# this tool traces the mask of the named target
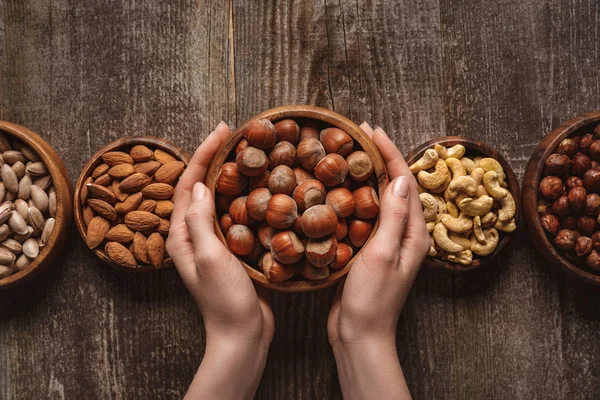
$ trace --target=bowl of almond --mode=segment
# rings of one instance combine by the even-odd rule
[[[88,247],[102,260],[115,268],[137,272],[147,272],[172,266],[172,260],[165,252],[165,242],[170,226],[170,217],[173,207],[174,188],[188,164],[190,157],[185,151],[170,142],[159,138],[147,136],[138,136],[118,139],[99,150],[88,162],[83,169],[76,184],[74,199],[75,221],[80,234]]]

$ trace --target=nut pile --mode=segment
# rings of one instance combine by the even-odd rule
[[[0,198],[3,202],[0,206],[0,279],[24,269],[38,256],[50,238],[55,224],[55,220],[57,200],[52,181],[46,166],[34,151],[19,141],[0,134],[0,163],[1,167],[0,180]]]
[[[244,139],[238,144],[229,161],[222,165],[216,182],[217,206],[220,213],[220,225],[230,250],[261,271],[272,283],[293,279],[321,280],[328,277],[331,269],[335,270],[344,267],[359,248],[363,246],[372,231],[374,220],[380,211],[372,160],[345,131],[334,127],[321,128],[316,121],[299,121],[284,118],[273,125],[268,119],[253,120],[244,132]]]
[[[459,144],[449,148],[437,144],[432,148],[426,150],[422,157],[410,166],[410,170],[415,174],[419,183],[420,197],[428,230],[431,235],[432,244],[428,256],[437,257],[457,264],[470,265],[473,261],[474,254],[478,256],[487,256],[493,253],[500,241],[499,231],[509,233],[516,229],[515,217],[516,204],[513,196],[507,188],[505,172],[499,162],[492,158],[479,156],[471,158],[465,156],[466,148]]]
[[[185,164],[161,149],[151,149],[143,145],[135,145],[127,151],[112,151],[102,154],[102,162],[85,181],[80,196],[84,222],[87,228],[87,245],[91,250],[101,246],[108,257],[120,266],[133,269],[139,266],[161,268],[165,259],[165,240],[170,227],[170,216],[173,209],[172,199],[176,182],[184,171]]]
[[[592,134],[578,135],[564,139],[550,156],[546,159],[544,173],[545,177],[539,182],[538,199],[538,211],[541,223],[556,247],[573,260],[594,270],[600,270],[600,230],[599,226],[600,196],[600,126],[597,126]]]

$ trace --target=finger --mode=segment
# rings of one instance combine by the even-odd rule
[[[221,257],[220,253],[224,248],[216,236],[214,227],[215,217],[215,207],[212,195],[206,186],[201,181],[194,184],[189,207],[185,215],[185,221],[190,238],[197,256],[213,256],[215,260]]]
[[[369,124],[365,121],[359,126],[371,139],[373,135],[373,130]]]
[[[341,307],[341,302],[346,279],[344,278],[339,284],[336,291],[335,297],[334,297],[328,318],[327,324],[329,333],[337,332],[337,326],[334,326],[337,324]]]
[[[407,225],[409,220],[410,206],[409,202],[410,190],[409,179],[404,176],[399,176],[390,183],[383,194],[380,203],[380,225],[372,241],[377,244],[386,251],[389,251],[392,258],[398,259],[400,255],[400,249]]]

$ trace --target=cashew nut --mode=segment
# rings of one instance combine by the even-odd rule
[[[419,172],[433,167],[439,159],[439,154],[433,149],[429,149],[424,152],[422,157],[409,167],[411,172],[415,174]]]
[[[442,249],[450,253],[455,253],[459,252],[463,250],[462,246],[452,241],[448,236],[448,231],[443,223],[437,223],[434,229],[433,233],[433,237],[436,244]]]
[[[420,184],[424,187],[430,190],[434,190],[440,188],[449,178],[449,171],[446,162],[443,160],[438,160],[435,165],[435,172],[430,173],[426,171],[422,170],[418,173],[417,178]]]
[[[479,185],[477,188],[476,195],[474,196],[479,197],[486,195],[490,195],[489,194],[484,186],[485,185]]]
[[[446,210],[448,214],[455,218],[457,218],[459,215],[459,211],[457,206],[452,202],[447,202],[446,205]]]
[[[429,256],[433,257],[437,255],[437,252],[435,248],[435,243],[433,238],[431,238],[431,245],[430,249],[428,253],[428,257]]]
[[[449,148],[436,144],[434,148],[440,157],[445,160],[450,157],[452,157],[460,159],[464,154],[466,150],[463,145],[458,144]]]
[[[458,192],[460,193],[456,196],[455,203],[459,204],[463,199],[471,197],[469,195],[463,192]]]
[[[493,253],[497,246],[499,241],[499,235],[497,230],[493,228],[488,229],[484,230],[485,239],[485,243],[480,243],[475,240],[474,243],[472,241],[472,251],[476,254],[482,256],[487,256]]]
[[[483,179],[483,184],[489,195],[495,199],[502,199],[507,195],[508,191],[500,186],[499,179],[499,174],[495,171],[489,171],[484,174]]]
[[[432,233],[435,226],[436,222],[431,221],[433,222],[428,222],[426,223],[427,231],[430,233]]]
[[[486,172],[490,171],[494,171],[498,174],[500,183],[504,182],[505,176],[504,171],[500,163],[496,160],[492,158],[488,157],[484,158],[483,157],[479,163],[479,167],[483,168]]]
[[[482,158],[481,156],[476,156],[473,160],[476,168],[479,167],[479,164]]]
[[[515,201],[512,195],[507,192],[506,196],[500,199],[501,207],[498,211],[498,219],[501,221],[507,221],[511,219],[515,216],[516,210],[516,206]]]
[[[465,166],[462,163],[459,159],[452,157],[450,157],[445,160],[448,167],[452,173],[453,180],[454,179],[458,178],[456,177],[464,176],[467,174]]]
[[[458,205],[461,210],[466,214],[473,217],[478,216],[482,216],[488,213],[491,209],[493,205],[493,200],[490,196],[482,196],[476,199],[470,198],[466,198],[460,201]]]
[[[478,186],[479,185],[482,183],[482,182],[485,171],[482,169],[484,168],[476,167],[471,171],[470,176],[474,179]]]
[[[438,195],[433,195],[437,202],[437,213],[435,223],[439,222],[439,218],[447,212],[446,208],[446,204],[443,198]]]
[[[438,213],[438,202],[434,196],[428,193],[422,193],[419,195],[422,206],[424,217],[426,222],[435,221]]]
[[[468,265],[472,263],[473,259],[472,251],[470,250],[465,250],[455,254],[449,254],[447,258],[448,258],[448,261],[464,265]]]
[[[488,212],[488,213],[481,217],[481,224],[483,228],[489,228],[495,225],[498,220],[498,216],[493,212]]]
[[[457,234],[452,232],[450,232],[448,236],[452,241],[462,246],[466,250],[470,250],[472,245],[470,239],[462,235]]]
[[[447,196],[447,200],[455,198],[459,192],[465,192],[470,196],[474,196],[477,191],[477,185],[471,177],[467,176],[459,176],[451,181],[446,192]]]
[[[495,222],[494,228],[500,231],[508,233],[513,232],[516,228],[516,223],[514,218],[513,218],[508,221],[503,221],[497,220],[496,224]]]
[[[460,160],[464,167],[465,167],[467,174],[471,174],[472,170],[474,170],[476,167],[475,162],[471,159],[467,157],[464,157],[460,159]]]
[[[455,218],[448,214],[443,215],[440,220],[445,227],[449,230],[455,233],[466,233],[470,231],[473,227],[473,223],[472,219],[467,217],[465,214],[461,213],[457,218]]]
[[[476,216],[473,220],[473,232],[477,240],[481,243],[485,242],[486,238],[482,229],[481,221],[481,217],[480,216]]]
[[[437,188],[434,189],[430,189],[430,192],[433,193],[438,194],[444,192],[447,188],[449,184],[451,181],[451,176],[449,172],[446,181],[442,185]]]

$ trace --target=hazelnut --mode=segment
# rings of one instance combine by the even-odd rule
[[[584,185],[582,179],[576,176],[570,176],[565,182],[565,186],[567,191],[569,191],[575,187],[583,187]]]
[[[355,200],[352,192],[344,187],[340,187],[332,190],[327,193],[325,200],[325,204],[330,205],[336,213],[338,217],[347,217],[354,213],[355,209]]]
[[[596,225],[596,219],[589,216],[583,215],[584,216],[580,216],[577,220],[577,227],[580,232],[585,235],[591,236],[594,233]]]
[[[327,128],[321,131],[320,136],[320,140],[327,153],[336,153],[344,157],[348,155],[352,150],[354,143],[352,137],[342,130],[341,129],[332,127],[333,128]]]
[[[250,178],[250,185],[249,190],[252,191],[259,188],[267,188],[268,186],[268,180],[270,176],[270,171],[266,170],[259,175]]]
[[[254,235],[250,228],[245,225],[235,224],[229,228],[226,237],[226,241],[228,246],[232,252],[238,255],[243,256],[248,255],[253,249],[255,244],[255,240]]]
[[[594,169],[598,168],[600,165],[600,163],[598,161],[592,160],[591,163],[591,168]]]
[[[249,122],[244,129],[244,136],[250,145],[264,150],[273,147],[276,141],[276,133],[274,125],[267,119],[256,119]]]
[[[301,237],[305,237],[304,233],[301,226],[302,216],[303,215],[298,215],[298,216],[292,226],[292,230],[297,236]]]
[[[600,253],[596,250],[592,250],[590,254],[588,256],[586,260],[586,265],[590,268],[597,270],[600,270]]]
[[[557,247],[561,250],[565,251],[569,251],[573,249],[579,236],[576,231],[565,229],[559,231],[555,238],[554,242]]]
[[[255,240],[255,244],[251,252],[246,256],[249,260],[254,261],[258,261],[264,254],[266,252],[264,248],[259,242]]]
[[[544,214],[549,213],[553,210],[551,210],[552,204],[548,201],[544,199],[541,199],[537,201],[537,209],[539,214]]]
[[[281,194],[292,195],[293,192],[296,186],[296,178],[294,173],[292,169],[285,165],[279,165],[272,170],[269,177],[268,183],[268,187],[270,191],[274,194]]]
[[[592,245],[595,250],[600,250],[600,231],[596,232],[591,236],[592,241]]]
[[[319,204],[323,204],[326,191],[324,185],[319,181],[315,179],[308,179],[297,186],[294,190],[293,197],[297,204],[299,209],[303,211],[306,209]]]
[[[586,134],[580,139],[579,144],[580,151],[583,153],[588,154],[591,145],[594,140],[593,136],[590,134]]]
[[[354,215],[359,218],[363,219],[367,219],[374,218],[377,214],[379,210],[379,201],[376,190],[369,186],[365,186],[358,189],[353,192],[353,196],[355,200],[355,208]]]
[[[586,155],[582,153],[577,153],[572,160],[571,166],[571,170],[574,174],[578,175],[582,175],[591,168],[591,159]]]
[[[571,165],[571,161],[569,157],[565,155],[557,154],[559,153],[554,153],[549,156],[546,160],[546,170],[551,174],[563,175],[569,172]]]
[[[262,223],[264,224],[261,224],[258,230],[258,237],[259,241],[263,247],[270,250],[271,248],[271,240],[277,231],[267,223]]]
[[[565,138],[558,146],[556,150],[557,153],[566,155],[570,158],[571,158],[577,153],[578,149],[578,145],[574,139],[570,138]]]
[[[310,171],[314,170],[314,169],[321,159],[323,159],[326,155],[325,149],[321,143],[318,139],[310,138],[300,140],[297,149],[297,159],[301,166]]]
[[[367,221],[360,220],[356,219],[348,222],[348,237],[351,243],[355,247],[359,247],[363,246],[369,237],[373,228],[373,224]]]
[[[296,177],[297,184],[299,185],[305,181],[309,179],[314,179],[314,175],[313,175],[309,172],[301,167],[297,167],[299,166],[293,168],[294,173]]]
[[[347,235],[348,231],[348,227],[347,222],[345,218],[338,218],[338,223],[335,230],[334,235],[338,241],[342,240]]]
[[[599,214],[600,208],[600,195],[593,193],[587,195],[586,200],[584,211],[587,215],[595,216]]]
[[[276,132],[276,138],[277,142],[281,142],[286,141],[293,145],[297,143],[300,132],[300,128],[294,120],[290,119],[284,119],[274,124]]]
[[[256,220],[262,221],[265,219],[268,203],[272,196],[270,191],[266,188],[260,188],[252,191],[248,196],[246,201],[246,205],[247,211],[250,217]]]
[[[594,128],[593,135],[595,139],[600,139],[600,124]]]
[[[547,198],[551,199],[555,199],[561,195],[563,191],[563,183],[561,179],[555,176],[547,176],[541,180],[539,187],[541,194]]]
[[[585,188],[586,188],[591,191],[595,191],[600,190],[600,170],[596,169],[591,169],[584,173],[584,175],[583,180]]]
[[[236,159],[236,165],[241,173],[247,176],[259,176],[269,167],[269,161],[264,151],[251,146],[250,146],[237,154]]]
[[[236,157],[238,154],[249,146],[248,142],[246,139],[242,139],[238,144],[236,147],[235,152]]]
[[[231,196],[219,194],[217,197],[216,203],[217,205],[217,209],[221,212],[228,212],[229,208],[231,204],[235,198],[234,196]]]
[[[216,188],[217,192],[227,195],[233,196],[242,192],[248,184],[248,178],[240,173],[235,162],[227,162],[222,165],[217,179]]]
[[[600,161],[600,141],[598,140],[594,140],[596,141],[593,141],[589,148],[589,154],[591,159],[596,162]]]
[[[560,197],[556,199],[552,205],[552,213],[558,217],[563,218],[569,215],[570,211],[569,205],[569,201],[567,196],[560,196]]]
[[[229,209],[229,213],[232,219],[235,224],[250,225],[254,223],[254,219],[249,215],[247,207],[247,202],[248,196],[242,196],[235,199],[231,204]]]
[[[294,271],[292,266],[283,264],[274,259],[273,255],[267,251],[262,257],[259,261],[259,266],[266,278],[273,282],[280,282],[285,281],[293,277]]]
[[[353,179],[356,181],[363,181],[368,179],[372,175],[374,167],[371,159],[367,153],[363,151],[355,151],[348,156],[346,160],[348,165],[348,170],[351,177]]]
[[[312,280],[317,280],[326,279],[329,275],[329,268],[324,268],[316,267],[306,260],[305,261],[302,266],[302,275],[305,279]]]
[[[585,188],[581,187],[575,187],[568,192],[568,198],[569,206],[574,210],[582,210],[586,203],[587,192]],[[554,206],[553,209],[554,211]]]
[[[587,256],[592,250],[592,239],[588,237],[584,236],[581,236],[577,239],[575,247],[575,254],[580,257]]]
[[[220,219],[220,226],[222,231],[224,235],[226,235],[230,227],[234,224],[232,219],[230,215],[228,214],[224,214]]]
[[[275,260],[276,260],[284,264],[292,264],[298,261],[302,258],[305,251],[305,247],[295,233],[291,231],[284,231],[275,234],[271,239],[271,252]]]
[[[269,168],[273,169],[274,168],[280,165],[286,165],[290,167],[295,163],[296,157],[296,150],[295,146],[290,143],[291,142],[283,141],[279,142],[274,146],[269,155]]]
[[[560,221],[560,227],[563,229],[568,229],[575,230],[577,227],[577,221],[575,217],[573,216],[567,216]]]
[[[348,167],[345,159],[340,154],[332,153],[327,155],[319,161],[314,170],[315,175],[317,179],[327,186],[335,186],[341,184],[345,179],[348,172]]]
[[[301,222],[302,231],[310,238],[320,238],[332,234],[336,229],[338,222],[337,216],[333,208],[327,205],[316,205],[306,210],[302,215]]]
[[[334,261],[337,251],[337,241],[332,235],[325,238],[315,239],[309,239],[306,246],[305,253],[306,259],[315,266],[321,268],[326,267]]]
[[[334,260],[330,265],[331,268],[336,269],[340,269],[346,265],[349,262],[353,255],[353,251],[352,247],[345,243],[338,243],[337,251],[336,252],[336,256]]]
[[[318,139],[319,137],[319,132],[315,127],[311,126],[302,126],[300,130],[300,140],[302,140],[308,138]]]
[[[271,197],[268,203],[266,215],[265,217],[268,224],[277,229],[284,229],[290,227],[294,222],[297,217],[297,206],[295,201],[290,197],[284,194],[276,194]]]
[[[557,234],[560,228],[560,223],[558,219],[555,215],[551,214],[545,214],[540,217],[540,219],[541,223],[545,230],[549,233],[553,235]]]

